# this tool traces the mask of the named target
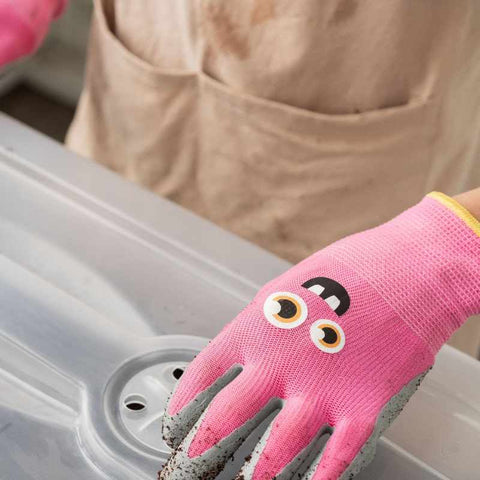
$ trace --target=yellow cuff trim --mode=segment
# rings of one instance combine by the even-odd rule
[[[440,192],[431,192],[426,196],[437,200],[450,210],[457,216],[464,221],[467,225],[475,233],[480,237],[480,221],[474,216],[462,205],[452,198]]]

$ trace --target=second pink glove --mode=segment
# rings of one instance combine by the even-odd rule
[[[67,0],[0,0],[0,67],[5,65],[26,55],[33,53],[38,47],[45,36],[52,20],[58,17],[65,7]]]

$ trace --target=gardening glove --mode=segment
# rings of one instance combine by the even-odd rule
[[[49,28],[51,22],[61,14],[65,7],[67,0],[0,0],[0,68],[8,63],[27,55],[35,52],[43,40]]]
[[[164,438],[176,450],[159,475],[162,480],[214,478],[246,437],[269,415],[278,412],[237,478],[245,480],[295,479],[316,480],[350,479],[373,459],[378,438],[400,412],[434,362],[434,356],[449,337],[468,317],[480,311],[480,224],[469,212],[451,198],[439,193],[432,193],[415,206],[384,225],[343,239],[311,256],[262,288],[251,303],[196,358],[185,372],[170,401],[164,417]],[[322,452],[316,451],[324,433],[330,435]]]

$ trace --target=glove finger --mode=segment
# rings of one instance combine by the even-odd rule
[[[233,356],[224,348],[222,338],[217,337],[196,357],[188,367],[177,384],[168,404],[166,411],[163,417],[163,436],[168,445],[173,448],[177,448],[199,418],[216,394],[233,380],[241,372],[243,367],[239,364],[234,362]]]
[[[428,372],[427,370],[414,378],[389,400],[377,416],[371,412],[362,417],[355,420],[344,420],[335,425],[332,436],[329,440],[324,450],[313,463],[306,474],[303,480],[350,480],[374,459],[378,439],[398,415],[414,393]]]
[[[203,420],[198,427],[197,432],[189,448],[188,455],[194,457],[201,455],[254,417],[260,411],[264,408],[273,395],[273,387],[269,381],[258,375],[257,368],[251,366],[245,368],[243,372],[213,399]]]
[[[218,394],[212,401],[210,405],[174,454],[169,460],[159,476],[161,480],[199,479],[206,480],[215,478],[220,471],[250,433],[275,410],[281,408],[281,400],[272,398],[272,390],[266,381],[258,376],[252,369],[245,369],[241,374]]]
[[[304,480],[334,480],[352,478],[357,473],[373,459],[375,452],[378,436],[371,434],[374,430],[374,422],[369,422],[365,420],[359,421],[342,420],[335,428],[324,449],[318,456],[305,475]]]
[[[266,479],[287,480],[298,477],[301,467],[319,451],[321,437],[330,431],[326,418],[315,403],[303,398],[293,398],[288,400],[258,444],[249,461],[245,464],[236,480],[262,480]]]

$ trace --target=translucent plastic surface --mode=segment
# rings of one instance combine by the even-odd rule
[[[289,267],[287,263],[179,208],[124,181],[90,161],[76,157],[57,144],[0,115],[0,392],[0,478],[9,480],[94,479],[154,479],[168,452],[159,435],[160,421],[166,398],[180,372],[207,340],[177,334],[212,336],[250,300],[257,288]],[[446,346],[420,389],[381,442],[375,461],[357,478],[365,480],[478,479],[480,443],[480,365],[472,359]],[[241,453],[221,478],[230,480],[242,459]]]

